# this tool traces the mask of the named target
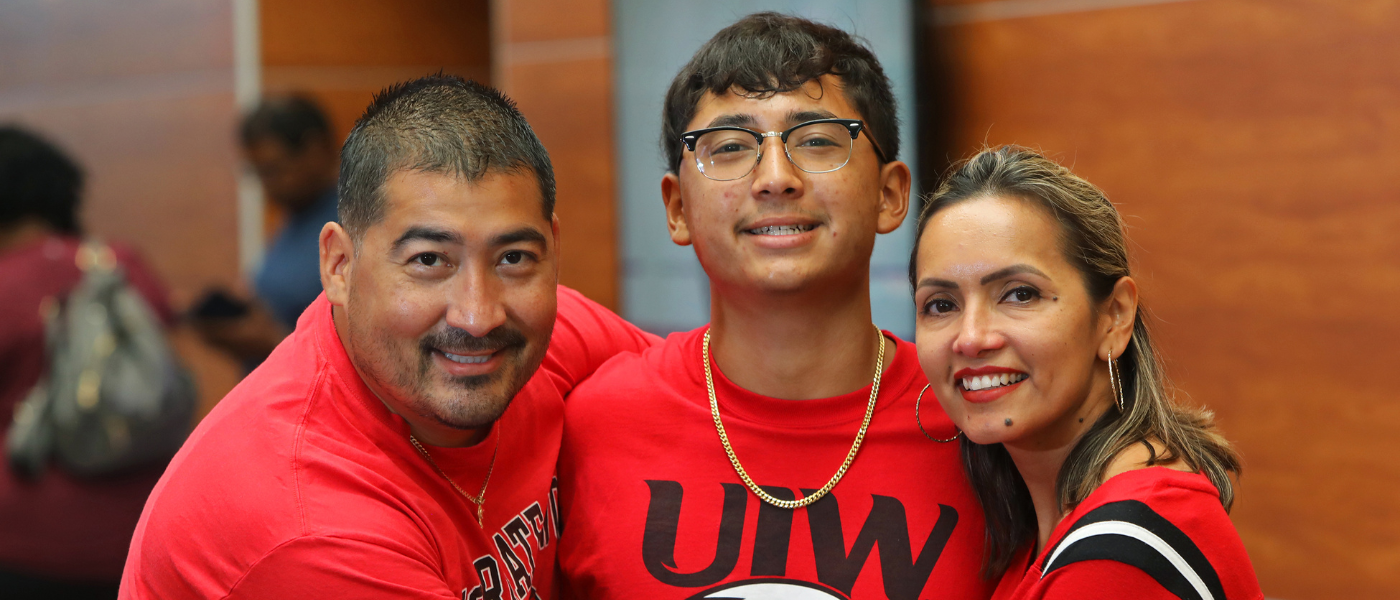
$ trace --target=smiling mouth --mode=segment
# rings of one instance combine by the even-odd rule
[[[490,360],[495,353],[477,356],[463,355],[454,354],[439,350],[443,356],[452,361],[461,364],[481,364]]]
[[[783,236],[796,235],[810,231],[816,228],[816,224],[809,224],[807,225],[777,225],[760,227],[752,229],[745,230],[745,233],[754,235],[777,236]]]
[[[1023,373],[1003,373],[999,374],[976,376],[963,378],[959,380],[960,387],[968,391],[975,391],[999,388],[1017,383],[1027,378],[1027,375]]]

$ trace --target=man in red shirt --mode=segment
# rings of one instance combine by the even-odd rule
[[[512,103],[493,89],[449,77],[429,77],[390,88],[376,97],[350,135],[342,152],[339,223],[326,224],[319,239],[323,294],[300,317],[295,331],[201,423],[158,483],[137,527],[120,590],[122,598],[455,598],[486,600],[550,597],[560,521],[554,473],[562,429],[563,395],[614,353],[648,347],[653,339],[569,289],[557,288],[558,224],[553,216],[554,180],[546,151]]]
[[[636,355],[619,355],[573,392],[568,405],[559,481],[566,528],[558,555],[569,593],[582,598],[986,598],[992,585],[979,577],[984,526],[980,509],[962,473],[954,427],[931,395],[918,401],[926,382],[913,345],[872,327],[868,264],[877,234],[895,231],[909,211],[910,167],[894,159],[899,146],[895,105],[888,81],[874,55],[843,31],[780,14],[752,14],[715,35],[675,77],[665,102],[663,139],[670,163],[661,185],[672,241],[693,247],[710,280],[712,323]]]

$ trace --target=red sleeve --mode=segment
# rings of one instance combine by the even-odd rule
[[[123,245],[109,244],[128,281],[143,297],[164,325],[168,327],[175,323],[174,313],[169,303],[167,289],[137,252]]]
[[[570,288],[558,286],[558,313],[548,351],[541,368],[557,375],[562,387],[560,392],[565,395],[614,355],[625,352],[639,352],[661,341],[659,337],[641,330],[609,310]]]
[[[1139,600],[1180,600],[1141,569],[1119,562],[1108,560],[1090,560],[1072,564],[1056,569],[1037,586],[1042,592],[1032,597],[1047,600],[1117,600],[1128,598]]]
[[[231,599],[306,600],[310,598],[335,598],[339,600],[395,598],[428,599],[455,599],[459,595],[451,590],[436,568],[403,553],[361,540],[332,537],[304,537],[282,544],[263,557],[246,572],[225,597]]]

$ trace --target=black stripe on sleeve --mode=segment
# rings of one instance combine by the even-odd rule
[[[1156,580],[1166,589],[1184,600],[1201,600],[1199,596],[1183,575],[1157,550],[1134,538],[1122,535],[1105,534],[1085,538],[1064,549],[1051,565],[1044,565],[1044,575],[1071,563],[1087,560],[1112,560],[1138,568]],[[1087,525],[1108,521],[1120,521],[1134,524],[1153,533],[1176,551],[1204,583],[1208,591],[1218,600],[1226,599],[1218,574],[1196,544],[1182,531],[1144,503],[1136,500],[1124,500],[1103,505],[1091,511],[1076,521],[1064,537]],[[1045,554],[1053,557],[1060,544]]]

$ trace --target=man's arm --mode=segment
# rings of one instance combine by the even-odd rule
[[[340,600],[363,598],[455,599],[461,597],[462,590],[453,590],[448,586],[438,568],[415,558],[408,553],[363,540],[324,536],[308,536],[289,541],[272,550],[252,565],[225,597],[231,599],[306,600],[312,598],[336,598]]]
[[[541,368],[559,377],[565,395],[612,357],[623,352],[639,352],[661,341],[658,336],[646,332],[626,321],[611,311],[570,288],[558,286],[558,314],[547,354]]]

